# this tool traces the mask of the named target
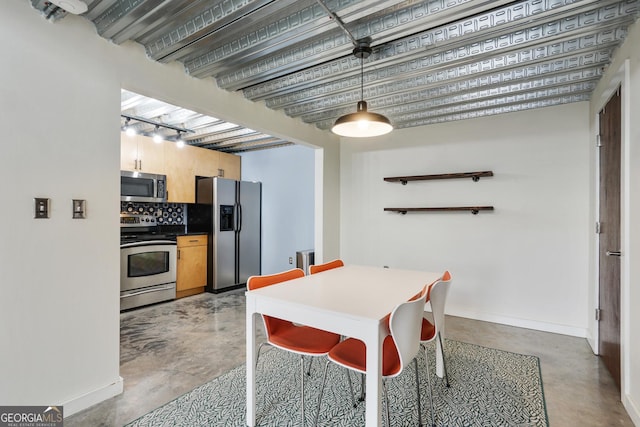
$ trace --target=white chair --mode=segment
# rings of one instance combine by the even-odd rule
[[[422,425],[422,418],[420,408],[419,383],[417,361],[416,357],[420,348],[421,319],[423,315],[426,298],[426,286],[420,296],[407,302],[399,304],[391,313],[389,323],[390,334],[383,341],[382,373],[383,381],[383,391],[385,396],[387,425],[390,425],[386,380],[400,374],[408,363],[413,359],[416,373],[416,386],[419,421]],[[316,426],[318,421],[318,417],[326,379],[327,370],[330,362],[334,363],[362,374],[366,373],[366,346],[361,340],[349,338],[334,346],[327,355],[329,359],[325,368],[316,417]],[[351,388],[351,394],[353,399],[353,392]]]
[[[427,292],[427,301],[429,301],[432,309],[433,323],[423,317],[420,341],[424,347],[429,389],[429,394],[432,426],[435,427],[432,392],[429,364],[429,358],[426,344],[434,341],[438,338],[442,353],[443,365],[446,383],[449,388],[449,382],[443,345],[442,336],[444,329],[445,316],[444,312],[446,300],[451,282],[451,274],[446,270],[442,277],[430,285]]]

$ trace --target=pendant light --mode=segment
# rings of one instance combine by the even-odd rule
[[[388,118],[380,114],[369,112],[367,109],[367,104],[364,100],[363,81],[363,62],[372,52],[369,38],[357,41],[357,45],[353,50],[353,55],[361,60],[361,99],[357,104],[357,111],[339,117],[332,128],[332,132],[341,136],[352,137],[369,137],[383,135],[390,132],[393,128]]]

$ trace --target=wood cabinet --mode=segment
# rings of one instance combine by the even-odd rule
[[[186,145],[180,149],[176,144],[167,141],[157,144],[149,137],[139,135],[131,137],[122,132],[121,137],[121,170],[136,171],[163,174],[167,175],[167,201],[174,203],[195,203],[195,176],[203,176],[207,177],[222,176],[226,178],[239,180],[241,176],[241,156]]]
[[[142,172],[164,174],[164,162],[165,156],[163,147],[166,143],[156,143],[150,138],[145,136],[137,135],[130,137],[123,133],[121,135],[121,170],[136,171]]]
[[[167,176],[168,202],[187,203],[195,203],[195,176],[216,176],[218,171],[218,158],[220,153],[216,151],[187,146],[180,148],[171,143],[165,143],[165,173]]]
[[[137,145],[137,137],[135,136],[130,137],[123,133],[121,135],[121,162],[120,169],[130,171],[136,171],[138,162]]]
[[[236,155],[225,153],[220,153],[219,167],[220,171],[215,175],[220,176],[228,179],[241,180],[241,157]]]
[[[176,298],[180,298],[204,292],[207,281],[207,245],[208,239],[207,235],[189,235],[187,236],[178,236],[177,241],[177,249],[178,253],[176,283]]]

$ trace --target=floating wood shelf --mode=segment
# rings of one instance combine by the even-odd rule
[[[494,206],[471,206],[467,207],[433,207],[411,208],[384,208],[384,211],[389,211],[396,212],[400,213],[404,215],[408,212],[425,212],[448,211],[469,211],[474,215],[479,213],[479,211],[484,210],[490,211],[494,210]]]
[[[480,171],[478,172],[469,172],[457,173],[441,174],[425,175],[409,176],[389,177],[385,177],[383,181],[392,182],[401,182],[404,186],[410,181],[435,180],[440,179],[448,179],[467,178],[471,178],[475,182],[479,181],[480,177],[486,177],[493,176],[493,171]]]

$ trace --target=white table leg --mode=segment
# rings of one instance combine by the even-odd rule
[[[382,378],[381,374],[382,370],[382,344],[383,334],[379,325],[365,341],[366,347],[366,364],[367,368],[366,381],[366,427],[377,427],[381,425],[381,416]]]
[[[246,319],[246,420],[247,426],[252,427],[256,425],[256,401],[255,394],[256,388],[255,384],[256,370],[256,334],[255,319],[258,315],[253,312],[249,306],[249,302],[247,300]]]

